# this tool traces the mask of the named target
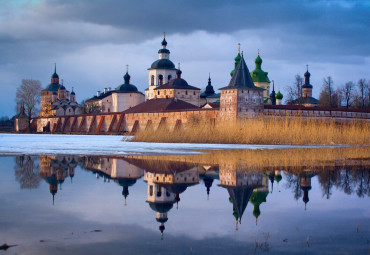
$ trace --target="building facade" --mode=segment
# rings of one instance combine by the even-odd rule
[[[81,109],[79,105],[76,101],[76,95],[72,87],[72,91],[71,93],[66,89],[64,85],[59,83],[59,77],[56,71],[56,64],[55,69],[53,74],[51,77],[51,82],[41,93],[41,106],[39,114],[39,117],[63,116],[68,115],[76,115],[81,114]]]

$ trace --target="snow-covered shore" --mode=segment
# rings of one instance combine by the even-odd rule
[[[199,154],[201,150],[241,149],[270,149],[293,148],[302,148],[325,147],[323,146],[268,145],[252,145],[230,144],[204,144],[182,143],[154,143],[136,142],[122,141],[122,136],[85,135],[66,135],[44,134],[0,134],[0,155],[30,154],[35,155],[48,155],[59,154],[82,155],[110,155],[114,156],[123,155],[154,154]]]

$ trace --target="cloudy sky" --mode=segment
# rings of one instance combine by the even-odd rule
[[[23,78],[39,79],[44,87],[48,85],[56,61],[58,73],[68,90],[74,87],[78,101],[91,97],[99,90],[109,87],[114,88],[123,83],[126,63],[130,66],[131,82],[143,92],[148,85],[148,68],[157,58],[157,54],[164,31],[171,54],[170,59],[176,64],[180,61],[184,79],[192,85],[202,88],[206,86],[209,71],[215,88],[226,86],[231,78],[229,74],[233,67],[233,59],[237,52],[237,43],[240,42],[249,69],[254,70],[254,62],[259,48],[263,63],[262,68],[269,73],[269,77],[284,94],[284,87],[293,84],[295,74],[303,74],[308,63],[311,74],[311,82],[314,86],[314,96],[318,97],[322,84],[323,77],[332,76],[336,87],[348,81],[356,81],[361,78],[369,79],[370,61],[370,0],[291,0],[269,1],[265,0],[253,1],[246,0],[234,1],[214,0],[210,1],[188,0],[127,1],[99,0],[80,1],[72,0],[0,0],[0,86],[2,93],[0,104],[0,116],[11,116],[15,114],[15,91]]]

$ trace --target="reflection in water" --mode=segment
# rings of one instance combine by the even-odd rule
[[[82,157],[57,155],[59,156],[40,156],[40,175],[35,172],[38,167],[35,163],[35,158],[28,156],[17,156],[15,169],[17,181],[21,183],[21,188],[38,188],[40,176],[49,184],[49,188],[53,198],[53,203],[58,190],[62,190],[62,185],[66,178],[70,177],[71,183],[75,173],[75,169],[78,164],[84,169],[90,171],[105,182],[113,181],[122,187],[125,207],[130,193],[129,189],[140,179],[144,176],[144,180],[147,185],[147,194],[146,201],[151,209],[156,212],[156,220],[159,224],[159,230],[163,240],[163,235],[170,211],[176,203],[177,210],[181,199],[181,194],[185,192],[187,188],[199,184],[201,179],[205,187],[208,200],[214,179],[219,181],[219,186],[225,189],[229,196],[229,201],[232,205],[232,214],[236,221],[236,231],[249,202],[253,205],[253,214],[257,223],[261,212],[260,205],[267,202],[268,194],[274,192],[274,186],[280,193],[279,184],[285,177],[285,187],[293,192],[295,201],[301,198],[307,211],[307,204],[310,200],[309,193],[312,188],[311,179],[317,175],[321,188],[323,196],[329,200],[334,186],[348,195],[356,192],[358,197],[369,196],[369,161],[365,159],[361,160],[361,165],[352,160],[348,165],[341,164],[342,170],[328,160],[326,168],[322,162],[320,169],[307,168],[305,165],[301,166],[296,162],[294,166],[271,167],[267,164],[256,169],[240,160],[241,156],[228,160],[224,158],[215,161],[213,155],[209,155],[208,162],[206,156],[192,160],[187,156],[169,156],[165,157],[143,156],[111,157],[87,156]]]
[[[331,148],[319,149],[319,153],[309,150],[298,150],[297,154],[290,150],[214,152],[210,154],[187,156],[127,156],[123,157],[77,156],[63,155],[34,157],[21,155],[16,157],[14,169],[15,178],[20,184],[21,189],[34,189],[47,190],[46,183],[51,194],[49,206],[56,212],[65,196],[75,196],[68,203],[72,206],[81,207],[74,199],[80,202],[77,197],[87,198],[78,193],[82,190],[81,185],[98,186],[102,189],[92,196],[102,193],[101,197],[118,195],[118,200],[109,199],[127,209],[118,212],[124,219],[131,208],[142,209],[146,213],[140,212],[136,218],[130,218],[129,224],[136,224],[141,220],[144,227],[152,224],[158,239],[162,239],[161,243],[172,242],[177,229],[183,228],[185,232],[198,226],[182,226],[184,213],[188,214],[191,219],[194,212],[203,205],[201,214],[205,217],[201,219],[192,219],[199,224],[203,220],[227,233],[222,238],[235,238],[251,231],[250,226],[266,229],[266,225],[274,224],[275,216],[288,201],[276,201],[283,197],[287,200],[296,201],[300,210],[298,214],[306,210],[306,214],[292,217],[299,221],[314,220],[311,216],[317,215],[317,205],[322,194],[322,202],[338,199],[337,194],[355,196],[366,202],[370,194],[370,163],[368,151],[358,153],[342,147],[334,154]],[[355,208],[352,203],[347,210],[342,210],[345,218]],[[107,205],[105,203],[103,213],[111,210],[112,204]],[[110,193],[117,184],[121,187],[115,194]],[[293,224],[294,231],[288,230],[284,233],[291,231],[293,236],[299,232]],[[340,232],[344,230],[336,223],[336,231]],[[285,222],[286,225],[292,224],[289,217]],[[368,208],[361,205],[365,215]],[[193,211],[189,211],[189,197],[191,206]],[[276,215],[277,222],[283,216]],[[224,228],[230,226],[231,233]],[[279,236],[280,240],[285,240],[285,236]],[[219,208],[225,208],[221,215]],[[289,214],[289,208],[282,213]],[[90,202],[95,203],[95,196]],[[64,210],[71,210],[63,205]],[[254,239],[257,246],[259,240]],[[98,208],[100,202],[96,200]],[[250,238],[246,234],[242,237]]]

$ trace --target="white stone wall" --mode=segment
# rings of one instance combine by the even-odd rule
[[[144,95],[140,93],[112,93],[111,97],[112,101],[112,112],[119,112],[124,111],[139,104],[144,102]]]

